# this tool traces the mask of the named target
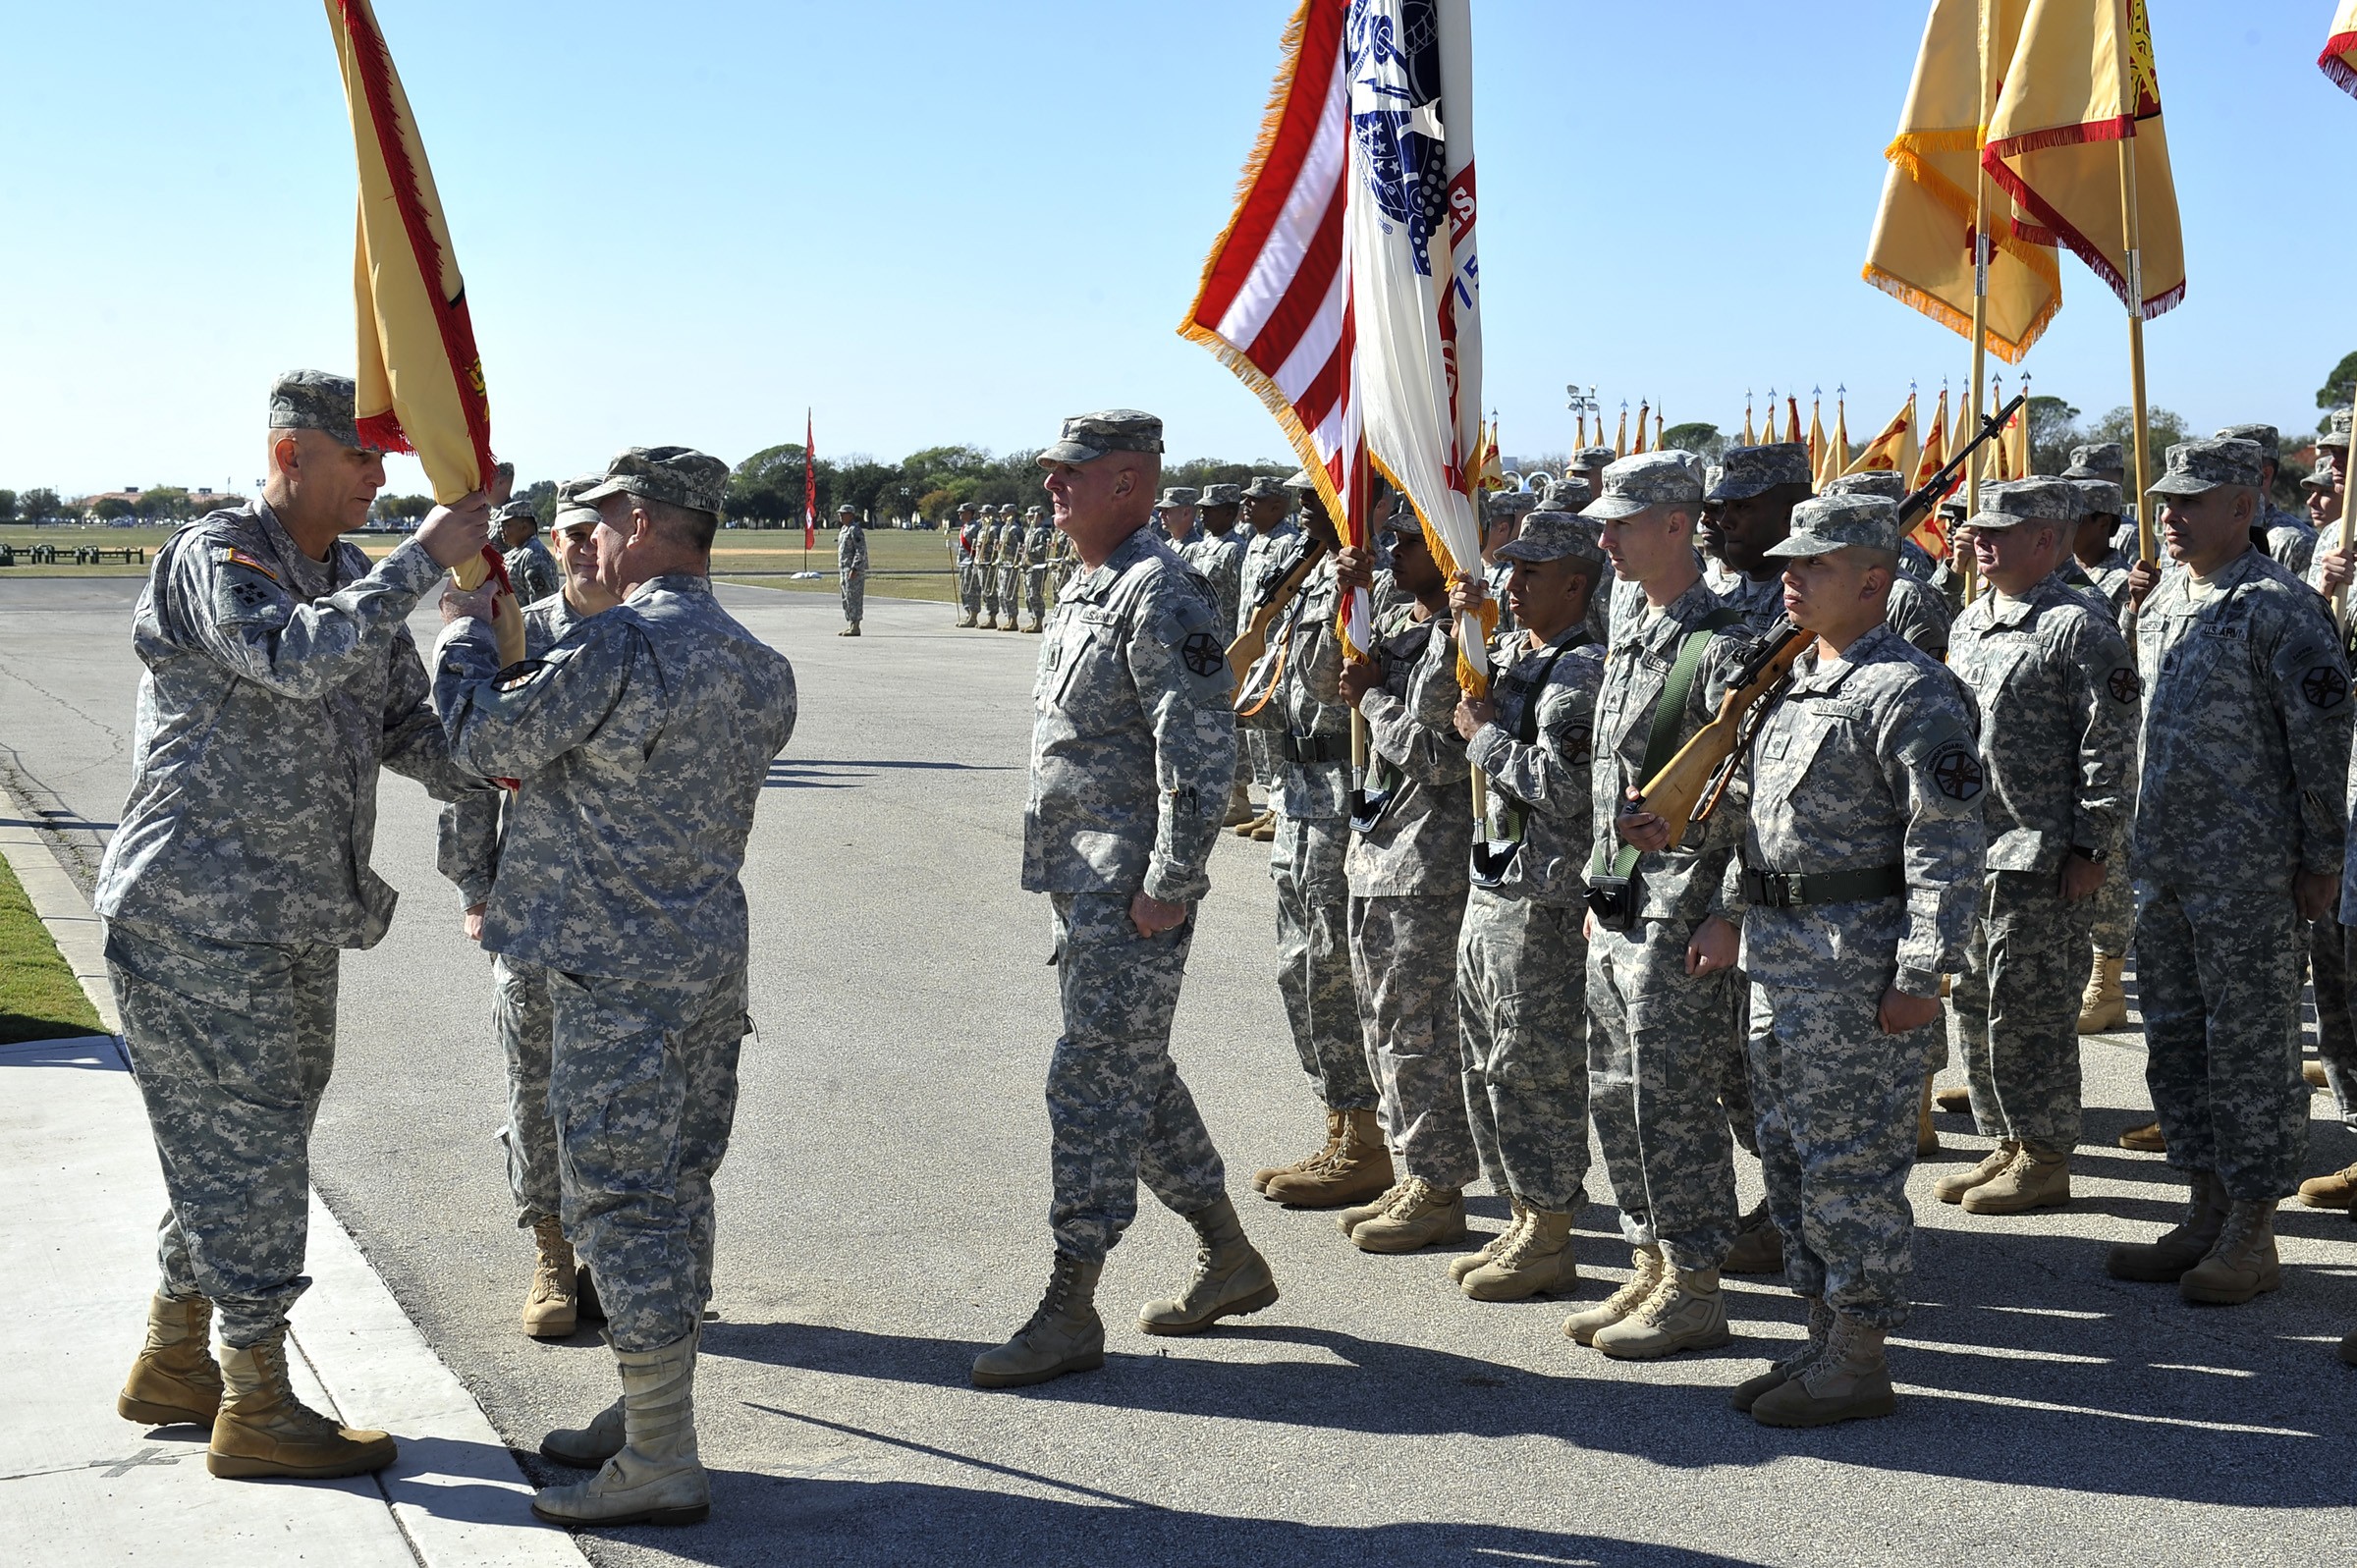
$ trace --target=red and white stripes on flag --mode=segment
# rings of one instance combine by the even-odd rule
[[[1262,399],[1317,484],[1346,545],[1364,545],[1366,462],[1357,389],[1357,348],[1345,223],[1351,164],[1347,65],[1343,36],[1351,0],[1303,0],[1283,36],[1283,59],[1257,143],[1247,163],[1235,211],[1205,261],[1199,291],[1178,332],[1209,349]],[[1345,632],[1354,647],[1368,646],[1365,596],[1356,593]]]

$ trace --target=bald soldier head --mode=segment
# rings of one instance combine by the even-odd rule
[[[1092,568],[1109,559],[1114,550],[1150,520],[1161,473],[1162,424],[1158,417],[1133,409],[1109,409],[1066,418],[1059,441],[1038,454],[1058,529],[1070,538],[1083,564]]]
[[[296,370],[278,376],[269,394],[267,466],[263,498],[291,538],[313,560],[325,560],[336,537],[366,525],[369,509],[386,481],[382,451],[362,444],[356,430],[355,383],[349,378],[317,370]]]

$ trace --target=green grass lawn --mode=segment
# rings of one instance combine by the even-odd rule
[[[714,540],[713,570],[716,579],[754,586],[836,595],[834,533],[822,529],[808,557],[808,568],[826,573],[821,578],[796,580],[786,574],[804,569],[800,528],[778,531],[723,530]],[[866,588],[869,596],[952,603],[957,598],[948,541],[943,532],[871,529],[867,532],[870,566]]]
[[[7,861],[0,859],[0,1044],[105,1033],[98,1016],[30,905]]]

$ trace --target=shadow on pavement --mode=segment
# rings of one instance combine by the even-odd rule
[[[772,788],[853,788],[875,772],[911,771],[972,773],[1016,771],[1013,765],[984,765],[925,760],[812,760],[782,757],[772,762],[764,786]]]

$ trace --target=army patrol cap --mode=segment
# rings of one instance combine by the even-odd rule
[[[1205,508],[1240,506],[1241,490],[1238,485],[1232,483],[1215,483],[1202,488],[1198,505]]]
[[[1193,487],[1167,487],[1156,505],[1162,508],[1193,507],[1199,504],[1200,492]]]
[[[1304,493],[1316,493],[1316,481],[1306,468],[1297,470],[1283,481],[1284,488]]]
[[[356,431],[356,388],[352,378],[317,370],[293,370],[276,377],[269,394],[267,427],[271,429],[311,429],[326,435],[344,447],[374,451],[379,449],[364,447]]]
[[[1483,509],[1486,516],[1493,520],[1505,517],[1520,516],[1540,509],[1542,498],[1535,492],[1520,490],[1498,490],[1486,492],[1483,498]]]
[[[1568,474],[1553,481],[1545,493],[1543,510],[1572,513],[1580,512],[1593,498],[1593,489],[1584,478]]]
[[[1863,548],[1895,555],[1900,545],[1896,507],[1889,500],[1872,495],[1842,494],[1816,497],[1795,507],[1788,537],[1762,553],[1769,558],[1803,558],[1829,555],[1845,548]]]
[[[2333,480],[2335,476],[2332,470],[2321,469],[2309,474],[2300,481],[2299,487],[2304,490],[2320,492],[2334,489]]]
[[[1496,560],[1540,563],[1572,557],[1600,566],[1606,559],[1599,543],[1595,521],[1557,510],[1534,511],[1523,517],[1514,538],[1495,551]]]
[[[851,504],[847,502],[839,505],[836,512],[838,515],[850,514],[856,515],[858,510]]]
[[[1036,460],[1043,465],[1059,463],[1083,464],[1113,453],[1127,452],[1161,454],[1164,450],[1162,420],[1141,410],[1117,408],[1071,416],[1064,419],[1059,441],[1041,452]]]
[[[2280,435],[2277,427],[2271,424],[2253,422],[2229,425],[2215,432],[2215,439],[2238,439],[2252,442],[2260,448],[2263,461],[2279,461]]]
[[[1657,505],[1681,504],[1699,508],[1703,489],[1691,455],[1676,449],[1631,456],[1612,462],[1604,471],[1604,495],[1583,510],[1586,515],[1604,520],[1629,516]]]
[[[2261,447],[2250,440],[2229,438],[2178,443],[2167,449],[2165,472],[2147,487],[2148,494],[2195,496],[2223,485],[2257,489],[2261,484]]]
[[[2083,445],[2073,448],[2063,477],[2071,479],[2110,479],[2117,483],[2123,481],[2125,476],[2125,458],[2120,443],[2108,442]]]
[[[1843,495],[1876,497],[1895,503],[1904,499],[1906,492],[1903,480],[1894,470],[1876,469],[1836,476],[1826,484],[1823,494],[1827,496],[1839,496]]]
[[[2034,478],[1982,485],[1980,492],[1980,509],[1967,519],[1966,525],[1978,530],[1997,531],[2028,522],[2075,523],[2085,509],[2073,482],[2056,478]]]
[[[1966,516],[1967,500],[1960,491],[1941,501],[1937,509],[1937,515],[1946,521],[1960,525]]]
[[[970,514],[976,511],[973,503],[959,503],[956,510],[959,514]]]
[[[1046,508],[1039,504],[1033,504],[1025,509],[1024,514],[1025,518],[1037,518],[1043,515]]]
[[[2119,484],[2106,479],[2072,478],[2064,481],[2074,486],[2080,494],[2082,517],[2097,514],[2123,515],[2126,510],[2123,490]]]
[[[519,518],[530,519],[537,525],[537,513],[535,505],[527,499],[516,498],[500,507],[493,513],[490,521],[500,523]]]
[[[629,494],[693,511],[717,514],[721,510],[730,470],[725,461],[682,445],[628,449],[611,460],[601,480],[580,495],[579,500],[592,503],[614,495]]]
[[[1576,468],[1598,468],[1608,466],[1617,460],[1618,455],[1613,447],[1598,445],[1580,449],[1573,457],[1572,463]]]
[[[1248,482],[1241,491],[1241,497],[1246,500],[1288,499],[1283,485],[1272,476],[1258,475]]]
[[[1814,483],[1805,445],[1787,442],[1727,449],[1717,468],[1717,476],[1706,490],[1703,500],[1721,502],[1747,499],[1781,485]]]
[[[2346,450],[2350,446],[2351,426],[2351,410],[2347,408],[2334,408],[2330,413],[2328,429],[2317,436],[2316,445],[2321,449]]]

